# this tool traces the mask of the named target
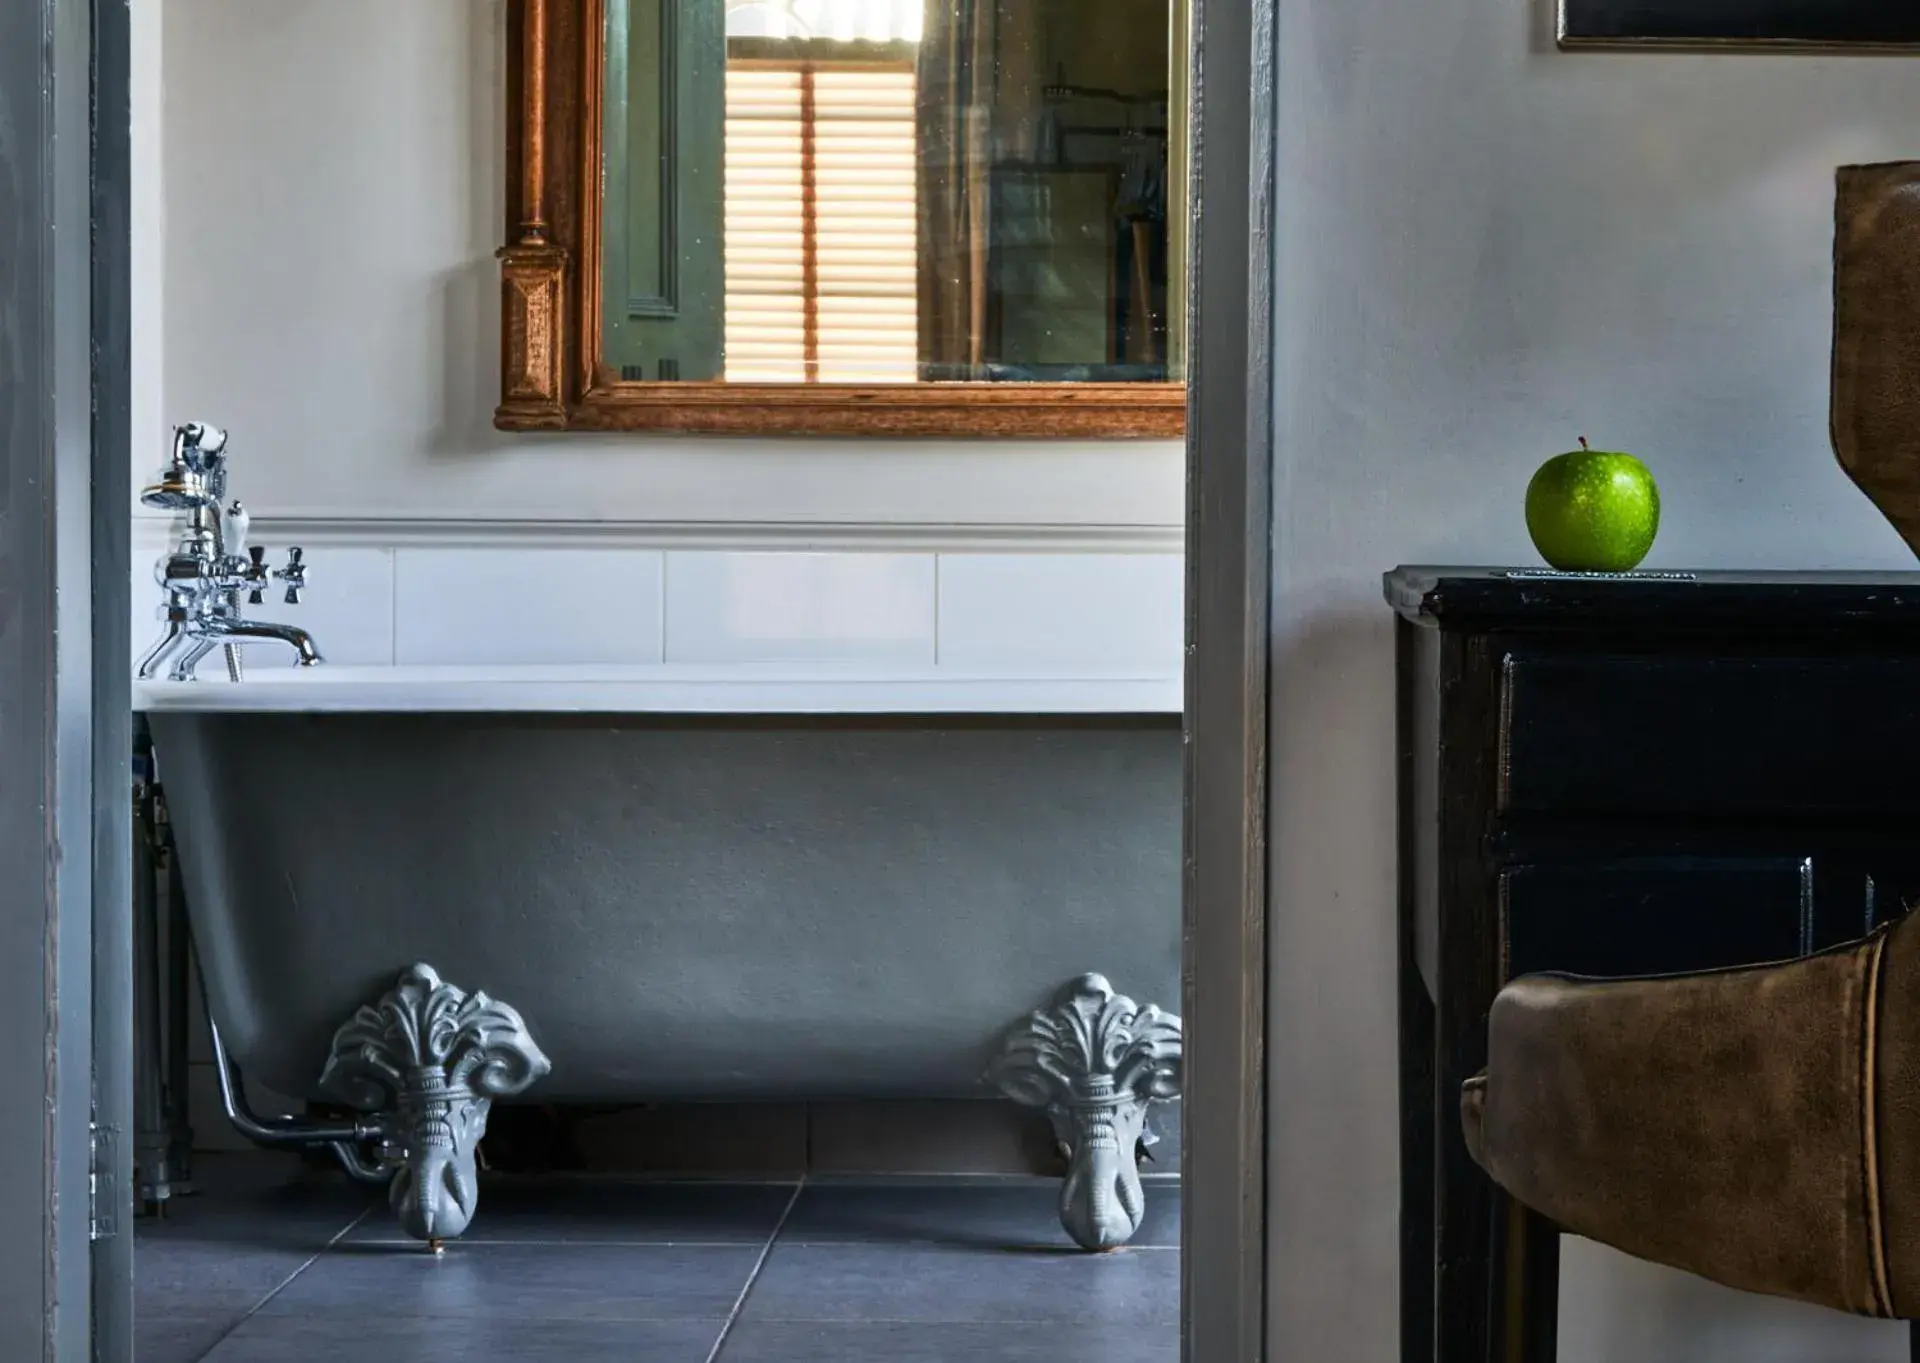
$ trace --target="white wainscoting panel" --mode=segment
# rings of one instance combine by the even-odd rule
[[[404,548],[394,551],[395,662],[400,665],[626,665],[657,664],[663,660],[663,557],[657,550],[553,548]]]
[[[931,666],[936,658],[936,557],[931,553],[673,552],[666,556],[666,662],[688,664],[821,662],[880,663]]]
[[[1180,672],[1183,648],[1184,575],[1182,557],[1176,553],[1048,555],[996,554],[942,554],[939,572],[939,660],[943,667],[1051,666],[1153,667]]]
[[[743,527],[558,523],[290,521],[255,515],[252,536],[280,563],[289,543],[304,547],[312,581],[304,603],[285,607],[274,593],[250,617],[300,624],[312,633],[328,665],[284,677],[270,646],[248,651],[248,685],[232,689],[220,668],[201,667],[207,686],[143,688],[145,706],[200,708],[625,708],[693,713],[1167,713],[1180,709],[1184,590],[1178,533],[1166,527],[1021,527],[810,525]],[[134,523],[134,639],[137,657],[158,635],[152,566],[173,533],[164,517],[139,516]]]

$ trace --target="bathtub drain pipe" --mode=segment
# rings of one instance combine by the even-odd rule
[[[295,1117],[261,1119],[249,1108],[240,1079],[225,1048],[217,1025],[209,1015],[207,1021],[223,1111],[230,1123],[244,1137],[267,1148],[330,1149],[348,1174],[364,1182],[385,1183],[393,1173],[379,1156],[370,1161],[362,1151],[369,1144],[377,1151],[384,1151],[390,1144],[390,1133],[377,1118],[366,1117],[330,1123]]]

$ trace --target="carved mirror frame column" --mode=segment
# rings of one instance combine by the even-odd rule
[[[600,180],[606,0],[509,0],[507,46],[507,245],[498,252],[502,275],[501,396],[494,423],[501,430],[641,430],[747,435],[831,435],[1068,438],[1179,438],[1185,429],[1185,383],[907,383],[879,385],[628,382],[603,359],[600,276],[602,265]]]

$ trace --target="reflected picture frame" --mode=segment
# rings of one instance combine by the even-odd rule
[[[1920,48],[1920,9],[1891,0],[1558,0],[1558,41],[1563,48],[1662,47],[1711,49],[1906,50]]]
[[[498,252],[501,288],[500,396],[493,424],[502,431],[636,431],[743,436],[840,436],[1017,439],[1178,439],[1186,432],[1186,382],[927,382],[863,385],[819,383],[668,382],[626,379],[604,356],[601,184],[607,0],[508,0],[506,44],[506,243]],[[1182,260],[1189,223],[1170,223]],[[1179,146],[1172,174],[1186,176],[1186,150]]]

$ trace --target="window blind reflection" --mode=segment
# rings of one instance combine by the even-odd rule
[[[913,68],[909,64],[784,62],[769,59],[730,61],[727,78],[725,245],[725,376],[731,381],[762,382],[887,383],[915,380],[918,354],[917,217]]]

